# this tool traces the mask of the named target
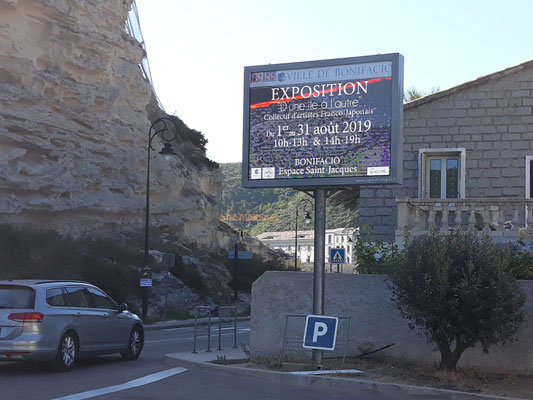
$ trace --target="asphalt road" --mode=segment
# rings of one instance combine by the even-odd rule
[[[335,399],[384,400],[389,398],[366,392],[360,393],[323,387],[306,387],[273,381],[267,378],[248,377],[225,370],[216,370],[199,367],[186,370],[170,365],[164,354],[192,351],[193,343],[193,328],[177,328],[164,330],[146,332],[145,347],[139,361],[123,361],[119,355],[100,357],[89,360],[82,360],[73,371],[62,373],[52,372],[47,364],[29,364],[17,362],[0,363],[0,400],[47,400],[51,399],[76,400],[91,398],[108,400],[115,399],[147,400],[151,399],[164,400],[228,399],[243,400],[257,399],[294,400]],[[248,344],[249,332],[249,322],[239,322],[237,344]],[[227,325],[222,331],[222,348],[233,347],[233,330]],[[207,336],[204,328],[199,334],[197,345],[199,351],[205,351],[207,347]],[[211,338],[211,348],[216,349],[218,345],[218,330],[214,329]]]

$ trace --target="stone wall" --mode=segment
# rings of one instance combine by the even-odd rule
[[[393,343],[395,344],[381,353],[390,357],[424,363],[434,364],[440,362],[440,354],[414,331],[409,330],[407,322],[401,318],[388,290],[385,276],[375,275],[360,275],[326,274],[325,287],[325,315],[334,316],[351,316],[351,325],[348,348],[348,356],[360,354],[365,349],[377,349]],[[250,349],[252,358],[278,359],[283,341],[285,315],[291,313],[312,314],[312,299],[313,277],[312,273],[287,272],[267,272],[252,285]],[[533,294],[533,281],[520,281],[526,295],[526,320],[521,327],[517,341],[503,346],[494,346],[489,349],[489,354],[485,354],[478,348],[466,350],[459,362],[458,367],[476,367],[497,372],[533,374]],[[301,335],[303,341],[303,325],[290,335]],[[339,323],[339,336],[345,335]],[[339,341],[336,346],[343,346]],[[329,356],[326,350],[325,357]]]
[[[52,228],[69,235],[78,236],[105,232],[130,231],[143,232],[147,158],[148,131],[152,121],[163,114],[154,101],[151,85],[144,77],[139,65],[145,54],[139,42],[127,34],[124,27],[132,0],[93,1],[79,0],[52,1],[10,0],[0,3],[0,156],[0,223]],[[155,139],[151,167],[151,210],[152,226],[167,226],[171,231],[208,246],[215,246],[220,189],[220,171],[204,155],[205,150],[181,134],[174,145],[179,155],[168,165],[158,154],[162,144]]]
[[[372,186],[362,187],[360,193],[360,226],[369,225],[381,240],[394,241],[394,233],[397,221],[396,197],[418,197],[419,177],[419,165],[418,156],[420,148],[464,148],[466,152],[466,198],[525,197],[526,155],[533,155],[533,63],[532,61],[420,99],[404,105],[403,184],[391,186]]]

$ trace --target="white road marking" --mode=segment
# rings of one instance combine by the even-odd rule
[[[188,370],[184,368],[177,367],[171,369],[145,376],[122,384],[93,390],[54,399],[52,400],[82,400],[120,391],[145,385],[158,381],[183,372]]]

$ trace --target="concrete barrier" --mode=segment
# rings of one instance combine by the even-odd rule
[[[439,363],[440,353],[420,335],[414,330],[410,330],[407,321],[401,318],[386,283],[386,275],[364,275],[326,274],[325,289],[325,315],[333,316],[346,315],[351,316],[350,340],[348,347],[348,355],[353,356],[370,349],[376,349],[395,342],[395,345],[382,352],[386,355],[395,358],[424,363]],[[311,273],[270,271],[264,274],[254,283],[252,289],[250,348],[251,358],[277,359],[283,342],[283,334],[286,314],[291,313],[312,314],[312,295],[313,277]],[[484,354],[480,348],[467,349],[459,361],[458,367],[476,367],[495,372],[533,374],[533,281],[519,281],[527,297],[525,306],[526,318],[520,329],[517,341],[501,346],[494,346],[489,349],[489,354]]]

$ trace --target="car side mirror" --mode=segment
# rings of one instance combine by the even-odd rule
[[[128,310],[128,307],[126,303],[121,303],[118,308],[119,312],[123,312]]]

